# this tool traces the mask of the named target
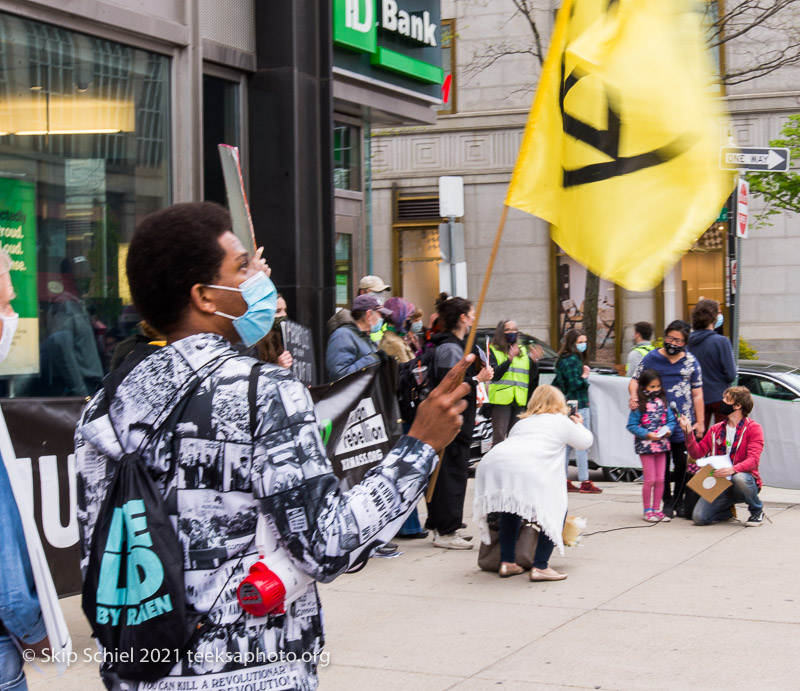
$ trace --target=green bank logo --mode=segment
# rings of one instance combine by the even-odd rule
[[[154,597],[161,587],[164,579],[164,569],[157,555],[152,550],[152,541],[147,525],[143,500],[131,500],[114,511],[101,564],[97,594],[96,621],[101,624],[119,625],[123,607],[127,608],[125,625],[137,625],[173,609],[169,594],[160,597]],[[123,574],[123,562],[126,566]]]
[[[377,33],[375,17],[375,0],[334,0],[334,41],[340,45],[360,52],[375,53],[377,49]]]
[[[414,43],[436,47],[438,43],[439,24],[431,22],[430,12],[410,13],[403,9],[396,0],[333,0],[333,38],[337,45],[359,52],[369,53],[371,62],[374,66],[401,74],[421,82],[439,84],[443,82],[443,71],[441,67],[378,45],[378,28],[387,33],[399,35]],[[381,2],[381,17],[377,18],[377,1]]]

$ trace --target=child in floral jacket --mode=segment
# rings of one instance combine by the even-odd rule
[[[671,445],[668,439],[677,426],[677,420],[668,406],[660,376],[654,369],[644,369],[638,379],[640,392],[638,409],[630,412],[627,428],[635,437],[635,451],[640,457],[644,474],[643,493],[644,520],[648,522],[669,521],[668,517],[658,509],[663,495],[666,457]]]

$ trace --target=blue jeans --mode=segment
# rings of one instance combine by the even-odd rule
[[[499,523],[501,558],[501,562],[515,563],[515,547],[522,521],[521,517],[516,514],[502,512]],[[544,533],[539,531],[533,562],[533,567],[539,569],[546,569],[555,545]]]
[[[586,450],[576,450],[576,456],[578,472],[578,480],[582,482],[589,480],[588,455],[588,449]],[[583,424],[585,428],[591,430],[590,413],[590,408],[582,408],[578,411],[583,418]],[[569,472],[569,461],[572,447],[568,445],[566,447],[566,462],[565,462],[567,473]]]
[[[8,635],[0,634],[0,691],[27,691],[27,686],[23,672],[23,661],[18,649]]]
[[[399,535],[414,535],[422,531],[422,526],[420,522],[417,508],[414,508],[398,532]]]
[[[728,488],[711,503],[702,498],[698,500],[692,515],[693,522],[697,525],[707,525],[716,521],[726,520],[731,516],[730,507],[737,503],[742,502],[747,504],[751,514],[762,511],[763,505],[758,496],[759,490],[755,478],[748,472],[739,472],[732,476],[732,486]]]

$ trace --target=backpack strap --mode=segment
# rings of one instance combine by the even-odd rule
[[[177,408],[184,400],[188,399],[201,383],[208,378],[227,361],[237,356],[234,355],[222,358],[199,376],[200,372],[194,372],[193,376],[196,380],[189,379],[175,391],[160,412],[155,416],[154,421],[158,421],[168,410]],[[140,453],[166,425],[171,417],[171,411],[163,420],[153,427],[145,436],[135,450],[134,454]],[[125,448],[111,417],[111,403],[113,396],[108,389],[104,389],[107,399],[109,424],[120,446],[123,455],[127,454]]]
[[[252,368],[249,377],[248,393],[249,411],[249,419],[251,438],[254,439],[257,426],[257,402],[256,400],[259,376],[261,368],[264,363],[258,361]]]

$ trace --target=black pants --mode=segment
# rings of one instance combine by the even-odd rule
[[[670,505],[675,506],[683,496],[686,479],[686,466],[687,454],[685,442],[679,442],[671,441],[671,458],[675,469],[671,473],[669,459],[666,464],[663,500],[664,506]],[[670,484],[674,482],[674,487]]]
[[[502,405],[494,404],[492,410],[493,445],[498,444],[506,439],[511,429],[518,420],[518,415],[526,410],[526,406],[520,406],[513,403],[508,405]]]
[[[428,513],[426,527],[435,530],[442,535],[454,533],[461,525],[463,518],[463,509],[467,486],[470,449],[470,439],[465,440],[458,436],[446,448],[432,499],[427,505]]]

